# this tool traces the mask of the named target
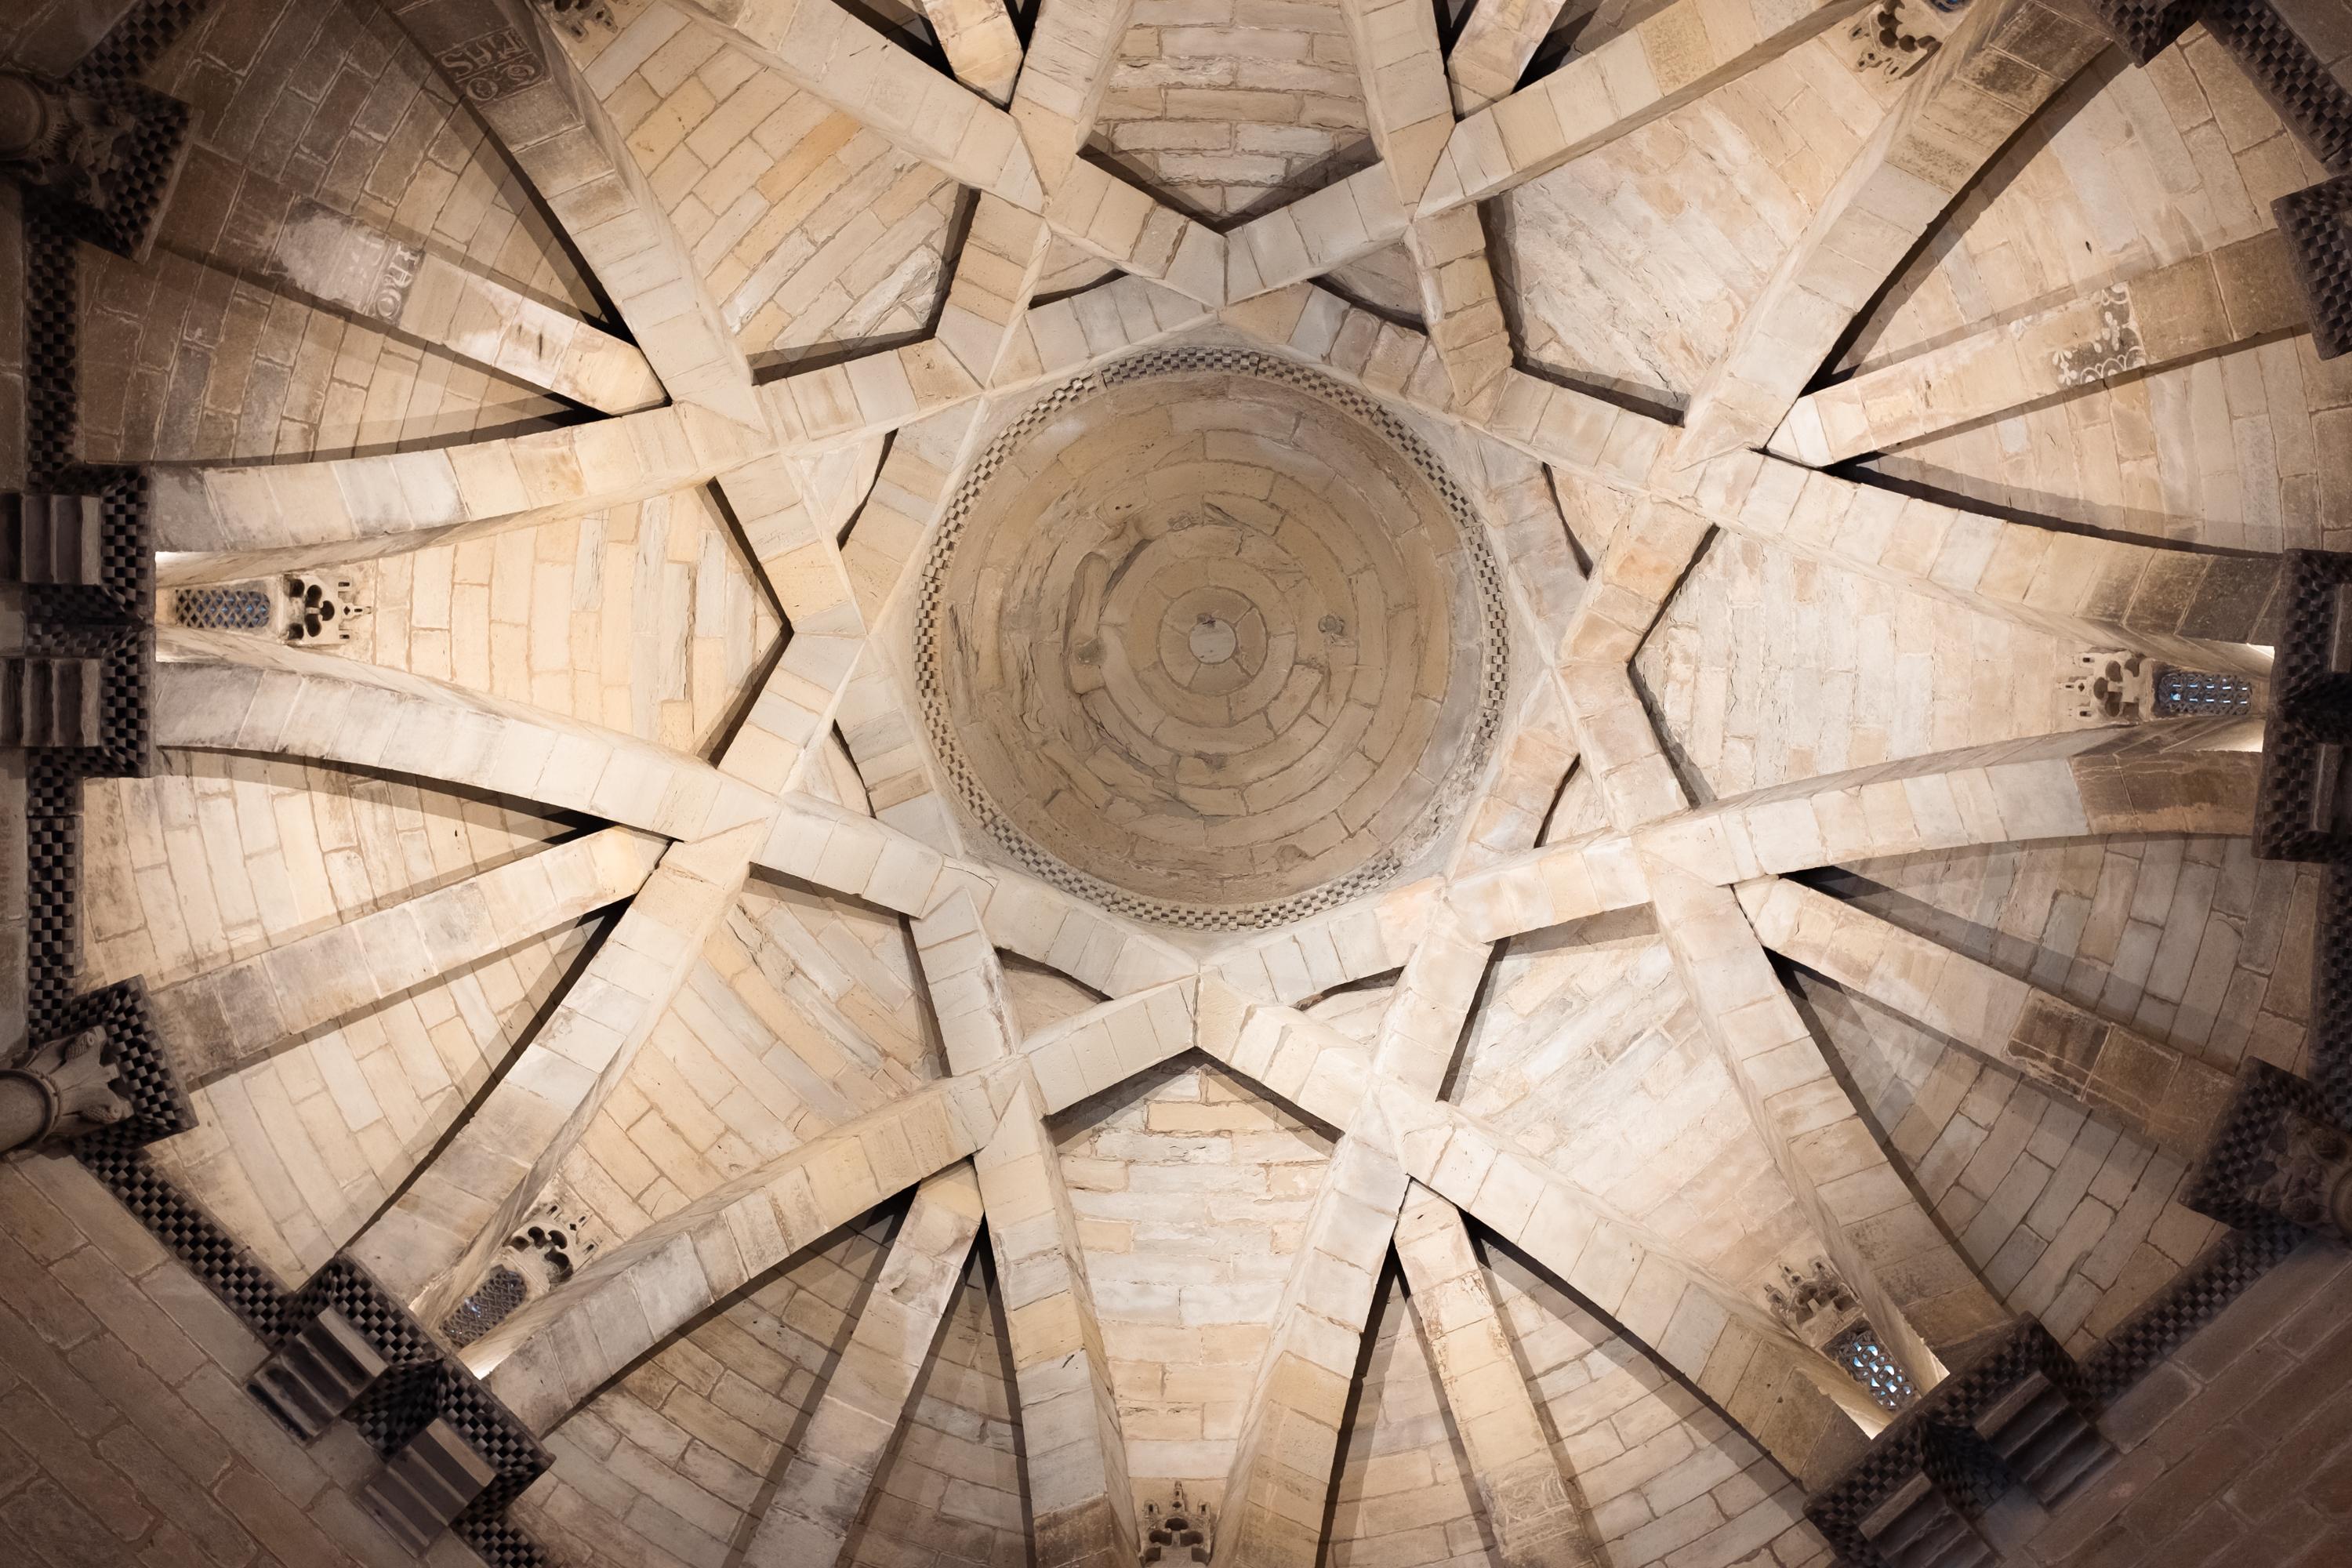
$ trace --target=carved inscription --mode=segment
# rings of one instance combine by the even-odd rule
[[[302,197],[292,205],[269,262],[269,273],[302,290],[387,323],[397,323],[424,259],[421,248],[362,224],[356,223],[315,200]]]
[[[436,58],[458,90],[475,103],[492,102],[533,86],[546,79],[545,66],[529,40],[514,26],[502,26],[439,51]]]

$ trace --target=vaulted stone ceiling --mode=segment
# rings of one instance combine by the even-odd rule
[[[850,10],[827,0],[215,0],[146,71],[194,109],[193,149],[151,258],[81,258],[79,457],[152,466],[159,555],[158,775],[89,787],[82,978],[143,976],[198,1118],[150,1158],[286,1288],[345,1257],[442,1335],[555,1458],[512,1514],[562,1563],[1128,1564],[1181,1512],[1217,1565],[1827,1563],[1801,1503],[1888,1418],[1853,1363],[1927,1388],[2025,1314],[2089,1355],[2221,1234],[2181,1187],[2241,1065],[2305,1059],[2317,873],[2251,852],[2276,552],[2352,536],[2352,359],[2320,360],[2269,206],[2328,173],[2201,26],[2139,68],[2070,0],[1689,0],[1445,6],[1335,0],[942,0]],[[2161,718],[2145,681],[2101,710],[2084,658],[2243,677],[2238,714]],[[2276,1],[2340,79],[2352,40],[2328,0]],[[287,643],[286,574],[320,586],[341,617]],[[36,59],[68,5],[0,18],[0,45]]]

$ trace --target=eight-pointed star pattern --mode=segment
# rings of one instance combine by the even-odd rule
[[[1505,1561],[1598,1563],[1600,1540],[1512,1358],[1471,1237],[1493,1237],[1564,1284],[1805,1483],[1854,1455],[1873,1420],[1866,1398],[1763,1305],[1783,1258],[1826,1257],[1912,1380],[1928,1387],[2011,1316],[1927,1206],[1773,967],[1776,951],[1965,1043],[2158,1148],[2192,1151],[2227,1077],[2137,1035],[2088,1067],[2035,1052],[2032,1020],[2105,1027],[2076,1005],[1822,894],[1799,875],[1875,857],[2119,833],[2245,834],[2256,760],[2242,723],[2069,731],[1694,800],[1629,670],[1682,579],[1717,532],[2077,641],[2261,674],[2242,586],[2205,556],[1920,500],[1827,467],[1860,448],[1811,384],[1850,323],[1972,177],[2105,43],[2056,0],[1989,0],[1930,21],[1940,42],[1776,268],[1679,423],[1524,370],[1515,362],[1477,207],[1757,69],[1857,7],[1679,1],[1514,91],[1549,17],[1476,14],[1448,57],[1426,5],[1342,0],[1376,161],[1222,232],[1084,155],[1134,4],[1046,0],[1023,52],[994,0],[927,5],[954,79],[828,0],[664,0],[570,30],[505,0],[391,5],[536,191],[636,344],[581,329],[558,367],[504,359],[606,416],[553,431],[368,457],[193,470],[158,503],[170,581],[217,581],[262,559],[348,559],[712,485],[789,629],[715,761],[452,683],[186,629],[167,635],[157,711],[163,745],[287,755],[515,798],[610,826],[157,994],[159,1014],[218,1051],[214,1075],[303,1030],[625,897],[628,903],[488,1090],[348,1249],[428,1323],[470,1291],[621,1085],[713,935],[778,879],[905,920],[948,1064],[657,1215],[465,1350],[467,1362],[529,1426],[547,1434],[649,1352],[876,1206],[913,1194],[866,1309],[748,1545],[752,1563],[829,1561],[857,1520],[984,1227],[1015,1385],[1038,1563],[1135,1562],[1138,1507],[1111,1363],[1053,1119],[1196,1051],[1336,1140],[1291,1258],[1223,1489],[1215,1561],[1304,1568],[1317,1558],[1360,1352],[1394,1252]],[[986,445],[1019,409],[1154,348],[1192,344],[1279,356],[1370,398],[1452,445],[1501,569],[1520,674],[1460,828],[1402,880],[1264,930],[1185,936],[1097,906],[1021,869],[953,805],[901,671],[928,545]],[[912,342],[771,377],[757,374],[605,100],[635,62],[685,37],[773,74],[975,194],[937,325]],[[1452,1091],[1463,1049],[1512,939],[1646,910],[1735,1100],[1760,1241],[1581,1178]],[[1402,241],[1419,285],[1425,331],[1362,306],[1317,280]],[[1059,971],[1106,1000],[1042,1027],[1024,1029],[1003,954]],[[1612,495],[1622,517],[1580,562],[1559,521],[1560,482]],[[1110,282],[1038,301],[1057,245],[1118,269]],[[1370,1028],[1350,1033],[1313,1004],[1393,972]],[[395,973],[352,961],[414,926],[428,946]],[[1571,773],[1585,781],[1599,820],[1546,831]],[[257,990],[310,999],[253,1022]],[[861,789],[827,772],[838,731]],[[470,936],[457,910],[486,902],[499,919]]]

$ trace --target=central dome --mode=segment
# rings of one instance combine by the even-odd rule
[[[1489,752],[1505,688],[1506,632],[1496,571],[1474,516],[1433,451],[1372,399],[1288,362],[1251,351],[1196,348],[1145,354],[1055,389],[995,438],[953,500],[926,572],[918,662],[929,729],[964,805],[1015,858],[1048,879],[1130,914],[1205,929],[1272,925],[1350,897],[1392,877],[1452,819]]]

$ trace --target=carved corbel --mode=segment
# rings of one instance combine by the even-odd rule
[[[133,130],[131,114],[88,93],[20,71],[0,71],[0,164],[21,182],[54,198],[103,211],[113,198],[113,184],[124,168],[125,141]]]
[[[421,1554],[497,1477],[497,1469],[448,1419],[436,1416],[408,1440],[363,1487],[361,1499],[370,1512],[411,1550]]]
[[[1987,1509],[2012,1488],[2024,1488],[2044,1507],[2055,1506],[2114,1456],[2099,1431],[2078,1367],[2037,1320],[2021,1317],[2002,1337],[1892,1420],[1858,1460],[1807,1500],[1806,1514],[1854,1568],[1986,1568],[1999,1559],[1977,1528]]]
[[[0,1070],[0,1154],[50,1146],[120,1123],[131,1115],[134,1108],[120,1081],[121,1053],[103,1026],[97,1026],[37,1046],[23,1063]]]
[[[2265,1062],[2252,1059],[2241,1073],[2240,1084],[2184,1201],[2186,1206],[2240,1228],[2282,1221],[2340,1240],[2352,1242],[2352,1136],[2332,1120],[2317,1086]]]
[[[12,68],[0,71],[0,172],[11,176],[73,232],[128,257],[143,260],[168,192],[186,154],[187,106],[132,82],[73,80],[61,83]]]

